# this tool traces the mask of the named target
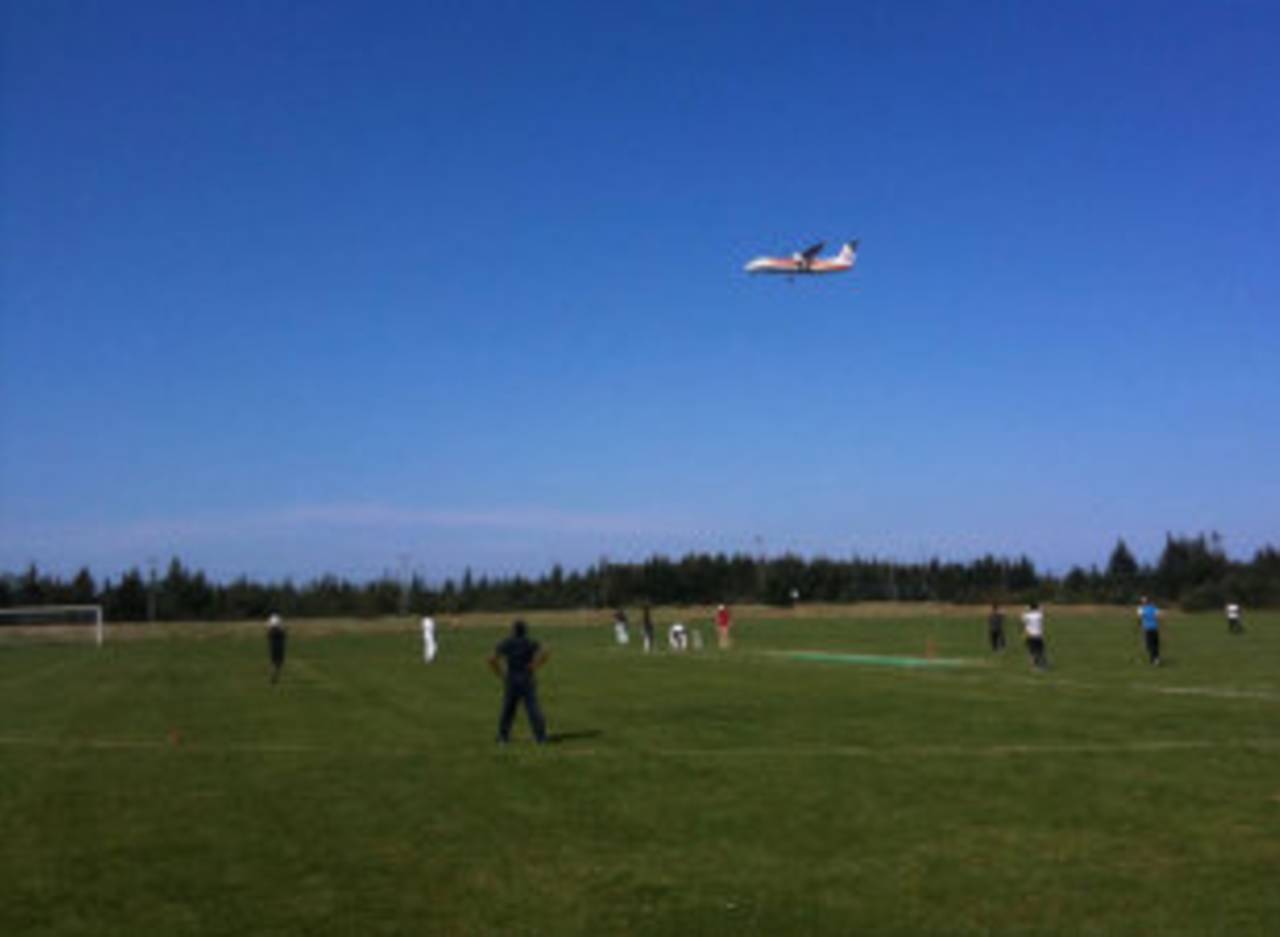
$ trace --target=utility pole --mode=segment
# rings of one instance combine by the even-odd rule
[[[399,553],[398,557],[400,565],[400,582],[401,586],[399,608],[400,616],[406,616],[408,612],[410,587],[410,565],[412,557],[409,553]]]
[[[758,534],[753,538],[756,549],[756,580],[755,587],[756,595],[754,600],[758,603],[765,601],[767,571],[766,573],[767,561],[764,537]]]
[[[147,617],[149,623],[154,623],[157,615],[157,557],[148,557],[149,575],[147,602]]]
[[[609,568],[609,560],[607,555],[602,555],[599,560],[597,578],[597,606],[603,608],[611,599],[611,574]]]

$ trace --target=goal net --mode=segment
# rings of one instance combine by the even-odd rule
[[[102,646],[105,636],[104,617],[101,605],[46,605],[0,608],[0,641],[29,639],[59,641],[71,641],[82,640],[91,635],[96,646]]]

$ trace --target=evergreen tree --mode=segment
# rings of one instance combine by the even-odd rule
[[[1108,561],[1105,574],[1106,582],[1106,599],[1110,601],[1129,602],[1135,600],[1138,586],[1139,566],[1122,537],[1117,542]]]
[[[123,575],[118,586],[113,589],[106,589],[104,596],[105,614],[110,620],[140,622],[146,620],[148,607],[148,589],[140,571],[135,566]]]
[[[97,590],[93,577],[87,567],[82,567],[78,572],[71,585],[71,603],[76,604],[94,604],[97,600]]]

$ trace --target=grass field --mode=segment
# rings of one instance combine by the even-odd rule
[[[986,653],[983,611],[918,607],[738,611],[735,648],[681,656],[613,646],[606,616],[531,616],[534,636],[553,652],[540,686],[555,744],[533,747],[523,715],[510,748],[493,745],[500,688],[483,661],[504,631],[495,617],[462,619],[441,631],[441,658],[425,667],[411,622],[291,623],[289,660],[281,684],[270,687],[261,624],[110,632],[107,646],[10,642],[0,645],[0,935],[377,934],[1277,934],[1280,925],[1280,614],[1251,614],[1246,636],[1230,637],[1220,616],[1172,616],[1165,626],[1166,667],[1142,665],[1130,610],[1048,610],[1049,673],[1032,673],[1019,640],[1001,657]],[[963,663],[928,668],[785,654],[791,651],[956,659]]]

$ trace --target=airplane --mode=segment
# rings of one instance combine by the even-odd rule
[[[846,243],[838,255],[832,258],[824,259],[818,257],[826,242],[820,242],[789,257],[760,257],[752,260],[744,266],[744,270],[749,273],[794,275],[827,274],[844,272],[852,269],[855,264],[859,241],[853,240]]]

